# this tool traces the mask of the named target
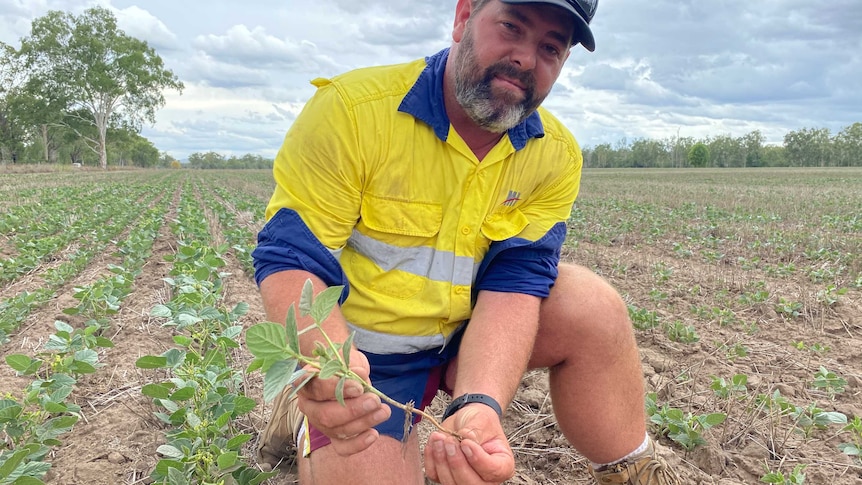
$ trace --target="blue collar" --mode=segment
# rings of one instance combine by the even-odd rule
[[[444,71],[449,52],[447,48],[435,54],[426,58],[426,66],[410,90],[403,99],[399,107],[399,111],[410,114],[429,125],[440,140],[446,141],[449,132],[450,122],[445,110],[443,87]],[[512,144],[517,151],[523,149],[530,138],[542,138],[544,134],[543,125],[538,112],[533,112],[525,121],[510,129],[507,133]]]

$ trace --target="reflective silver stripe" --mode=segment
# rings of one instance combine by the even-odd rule
[[[384,271],[399,270],[435,281],[450,282],[454,285],[468,286],[472,284],[479,265],[471,257],[455,256],[453,252],[439,251],[430,247],[400,247],[378,241],[354,229],[346,244],[356,251],[371,260]]]
[[[396,335],[371,331],[356,326],[348,322],[349,329],[355,333],[353,343],[358,349],[368,352],[382,355],[395,354],[409,354],[431,349],[444,347],[453,336],[457,334],[460,328],[452,333],[448,338],[441,334],[430,336],[416,336]]]
[[[329,249],[329,251],[334,258],[338,261],[340,262],[340,259],[343,251],[343,247],[335,250]]]

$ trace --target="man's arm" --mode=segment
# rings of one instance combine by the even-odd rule
[[[524,294],[481,291],[478,296],[474,310],[460,346],[457,373],[453,397],[468,393],[486,394],[496,399],[503,409],[512,400],[528,364],[538,328],[540,298]]]
[[[332,440],[332,444],[337,453],[346,456],[362,451],[372,444],[380,434],[372,427],[389,418],[391,410],[373,393],[365,393],[361,385],[349,380],[344,387],[344,406],[335,399],[336,379],[321,380],[313,378],[299,393],[299,408],[307,417],[310,423],[329,438],[346,437]],[[261,281],[260,288],[267,319],[274,322],[284,322],[290,305],[298,300],[306,280],[311,279],[315,295],[327,287],[322,280],[308,272],[300,270],[289,270],[273,273]],[[335,307],[329,316],[321,325],[331,340],[340,343],[345,341],[349,335],[349,329],[339,308]],[[364,355],[353,347],[351,351],[351,369],[369,382],[370,367]],[[315,341],[324,341],[316,331],[299,336],[302,354],[311,355]],[[311,316],[302,317],[297,313],[297,325],[300,330],[312,324]]]
[[[274,273],[265,278],[260,285],[260,290],[267,319],[272,322],[281,323],[285,322],[289,307],[299,301],[301,291],[306,281],[310,279],[313,285],[315,295],[328,287],[320,278],[309,272],[300,270],[289,270]],[[350,334],[346,322],[337,305],[328,318],[320,324],[333,342],[344,342]],[[300,336],[300,350],[305,355],[311,355],[315,341],[325,341],[320,336],[319,332],[308,332]],[[298,330],[300,331],[314,323],[310,316],[301,316],[297,310],[296,314]]]

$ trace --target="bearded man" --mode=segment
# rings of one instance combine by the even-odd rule
[[[447,485],[500,484],[514,475],[515,458],[500,420],[527,369],[548,368],[554,415],[567,441],[591,462],[589,472],[601,483],[665,485],[678,482],[647,435],[644,412],[644,388],[637,348],[625,303],[608,283],[584,267],[559,262],[567,220],[578,192],[582,163],[581,150],[568,128],[541,106],[576,44],[593,52],[595,43],[590,26],[598,0],[457,0],[451,47],[424,59],[400,65],[365,68],[313,82],[318,89],[289,130],[273,167],[276,185],[254,255],[256,274],[268,319],[281,323],[308,279],[317,291],[343,284],[341,304],[322,325],[331,340],[344,343],[352,333],[351,369],[394,400],[425,407],[441,389],[453,397],[441,423],[464,439],[435,431],[422,449],[415,429],[404,430],[405,415],[352,381],[343,386],[344,406],[336,398],[336,380],[313,379],[292,399],[280,395],[258,444],[260,460],[275,466],[297,446],[301,484],[368,484],[423,485],[426,478]],[[321,335],[313,331],[301,334],[301,351],[310,355]],[[301,329],[312,322],[299,319]]]

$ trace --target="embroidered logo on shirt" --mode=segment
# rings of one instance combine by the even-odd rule
[[[517,202],[521,200],[520,197],[520,192],[510,190],[508,194],[507,199],[501,204],[509,207],[514,206]]]

